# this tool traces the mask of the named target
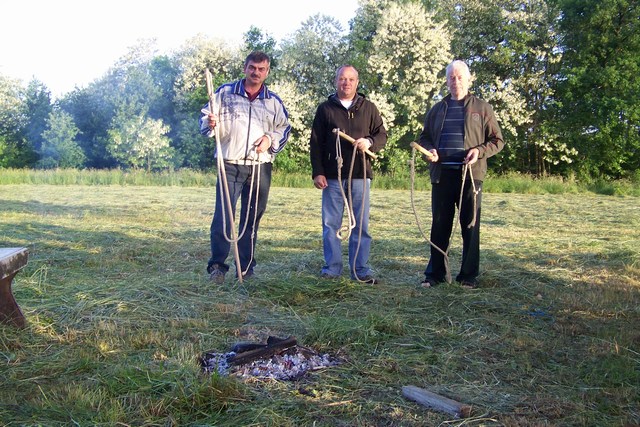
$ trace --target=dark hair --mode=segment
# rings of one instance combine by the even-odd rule
[[[265,53],[261,51],[252,51],[246,58],[244,64],[245,69],[246,67],[249,63],[250,62],[260,63],[265,61],[269,64],[270,64],[270,60],[269,56]]]

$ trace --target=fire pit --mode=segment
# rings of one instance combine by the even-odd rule
[[[198,359],[204,372],[209,373],[216,372],[221,375],[234,375],[243,378],[255,377],[282,380],[295,380],[304,376],[307,372],[337,365],[338,360],[326,354],[320,354],[308,348],[299,345],[294,336],[284,339],[270,336],[266,343],[252,343],[248,342],[238,343],[228,352],[224,353],[212,352],[206,352]]]

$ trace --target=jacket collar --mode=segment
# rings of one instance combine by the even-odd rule
[[[240,96],[247,97],[246,92],[244,84],[245,80],[242,79],[235,82],[233,86],[233,93]],[[259,93],[256,99],[266,99],[270,98],[270,94],[266,85],[264,82]]]

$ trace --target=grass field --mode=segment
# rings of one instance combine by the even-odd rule
[[[0,245],[29,247],[29,264],[14,280],[14,293],[29,323],[24,331],[0,325],[0,426],[120,425],[125,426],[215,425],[228,426],[625,426],[640,425],[640,207],[639,198],[580,194],[485,194],[483,199],[481,289],[467,291],[455,285],[419,289],[429,247],[418,231],[407,190],[381,190],[373,186],[371,219],[374,242],[371,261],[383,283],[369,287],[344,279],[328,281],[321,280],[320,191],[308,188],[273,188],[258,240],[256,278],[240,284],[228,276],[224,286],[213,286],[205,275],[214,192],[212,187],[40,185],[0,185]],[[226,351],[237,341],[262,340],[269,335],[296,336],[301,344],[341,358],[344,362],[292,383],[201,374],[196,358],[208,350]],[[462,421],[421,406],[400,394],[404,385],[414,385],[473,406],[471,417]],[[429,230],[429,192],[420,190],[415,197],[423,228]],[[454,276],[460,260],[460,237],[455,235],[452,244],[451,263]]]

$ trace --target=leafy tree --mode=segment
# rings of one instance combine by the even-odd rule
[[[56,110],[50,113],[46,123],[46,127],[42,135],[42,143],[39,151],[40,159],[37,164],[43,168],[74,168],[81,167],[85,160],[85,156],[82,150],[76,141],[76,137],[79,133],[79,129],[76,127],[70,114],[60,110]]]
[[[165,136],[169,131],[169,127],[163,124],[162,120],[154,120],[141,113],[134,113],[124,105],[119,110],[114,118],[111,128],[108,132],[110,138],[107,147],[110,154],[123,165],[135,168],[146,167],[147,171],[170,167],[173,154],[169,138]]]
[[[106,148],[109,128],[115,114],[114,102],[106,96],[114,89],[104,77],[93,82],[83,89],[76,89],[57,102],[61,109],[71,115],[75,124],[80,131],[76,139],[86,157],[85,166],[98,169],[116,167],[116,162],[110,155]]]
[[[208,98],[205,75],[205,69],[209,69],[213,76],[213,89],[224,83],[241,77],[244,59],[238,50],[230,48],[220,39],[210,39],[202,35],[198,35],[185,43],[171,58],[176,71],[176,78],[174,84],[175,94],[173,100],[175,108],[175,138],[173,146],[176,150],[176,165],[201,169],[211,168],[214,163],[213,158],[215,147],[213,139],[204,137],[200,134],[198,120],[201,108],[208,102]]]
[[[288,80],[293,82],[303,91],[314,95],[318,100],[322,100],[335,91],[334,83],[336,69],[345,63],[347,46],[344,31],[339,21],[329,16],[318,14],[303,22],[301,27],[281,43],[281,58],[280,65],[273,75],[278,80]]]
[[[26,107],[24,102],[25,92],[21,86],[19,80],[5,77],[0,74],[0,167],[23,167],[31,165],[35,160],[35,154],[25,135],[28,124],[28,117],[26,113]]]
[[[408,158],[408,143],[415,138],[421,128],[424,114],[443,87],[442,70],[451,58],[449,49],[450,38],[444,28],[444,23],[436,21],[434,15],[417,2],[380,0],[363,1],[352,23],[352,33],[350,37],[350,45],[360,68],[361,88],[380,110],[389,136],[386,148],[377,163],[383,171],[392,173],[405,172]]]
[[[617,178],[637,171],[640,167],[640,57],[640,5],[637,0],[559,0],[563,11],[560,25],[562,30],[564,54],[561,73],[563,78],[559,86],[562,102],[559,122],[562,137],[579,151],[579,174],[584,177],[604,175]]]
[[[28,126],[26,130],[26,136],[31,146],[35,152],[39,152],[42,144],[42,134],[46,127],[49,116],[53,109],[51,102],[51,96],[50,92],[42,82],[34,79],[28,85],[25,92],[25,98],[26,118],[28,122]]]
[[[276,166],[287,170],[308,171],[308,147],[312,122],[318,104],[335,91],[335,74],[338,68],[345,63],[346,41],[342,27],[336,19],[322,15],[316,15],[303,23],[301,27],[288,38],[282,41],[281,58],[278,69],[273,70],[271,88],[282,98],[289,113],[292,130],[287,149],[277,156]]]
[[[244,35],[244,57],[253,51],[261,51],[267,54],[270,58],[270,67],[277,70],[279,62],[279,53],[276,47],[277,42],[272,36],[267,33],[263,34],[259,27],[251,26],[249,30]]]

